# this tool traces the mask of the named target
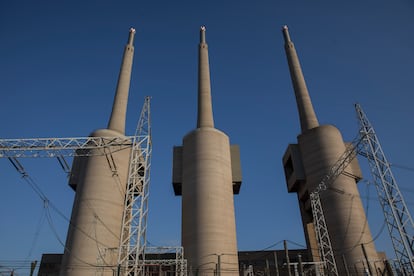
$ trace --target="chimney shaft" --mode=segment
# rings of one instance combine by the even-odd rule
[[[290,39],[290,37],[287,26],[284,26],[282,30],[285,42],[285,49],[291,77],[296,99],[299,115],[302,133],[308,130],[319,126],[318,120],[314,111],[307,87],[304,78],[298,57],[293,43]]]
[[[209,60],[208,55],[208,46],[206,42],[205,35],[206,28],[203,25],[200,29],[199,59],[198,92],[198,113],[197,128],[208,127],[214,128],[214,124],[212,108],[211,92],[210,81]]]
[[[126,113],[127,109],[128,98],[130,83],[132,67],[134,48],[133,43],[134,39],[135,29],[131,27],[129,34],[128,42],[125,48],[123,58],[119,75],[118,80],[116,92],[112,109],[112,111],[108,125],[108,129],[110,129],[118,132],[121,134],[125,134]]]

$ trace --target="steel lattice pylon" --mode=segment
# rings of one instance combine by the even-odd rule
[[[365,151],[360,153],[367,157],[371,170],[373,176],[379,199],[397,259],[401,267],[404,271],[406,275],[413,275],[414,271],[414,223],[393,175],[389,163],[386,158],[373,128],[365,114],[357,103],[355,107],[358,116],[360,127],[360,135],[364,137],[364,147]]]
[[[329,272],[329,267],[334,265],[333,251],[330,243],[328,231],[324,218],[322,206],[320,200],[320,193],[325,190],[330,188],[330,184],[343,172],[348,164],[355,158],[358,153],[367,158],[369,163],[385,218],[394,249],[399,265],[406,275],[412,275],[414,271],[414,223],[393,175],[389,163],[386,159],[374,130],[358,103],[355,107],[357,112],[360,128],[357,138],[347,147],[345,151],[322,180],[314,191],[310,194],[311,200],[312,210],[320,253],[325,265]],[[338,275],[336,270],[331,270],[334,275]]]
[[[320,199],[318,192],[314,192],[310,194],[310,196],[312,213],[313,215],[317,239],[319,246],[319,252],[326,271],[330,275],[338,275],[337,267],[336,264],[331,244],[327,227]]]
[[[144,254],[146,243],[146,233],[148,206],[148,192],[150,180],[151,154],[152,154],[151,139],[150,110],[150,98],[146,97],[136,131],[135,136],[111,137],[82,137],[60,138],[38,138],[16,139],[0,139],[0,158],[8,158],[19,173],[27,174],[17,158],[32,158],[37,157],[57,158],[63,169],[71,171],[63,157],[66,156],[84,156],[97,155],[110,155],[115,152],[131,147],[131,154],[130,165],[128,175],[128,180],[125,184],[127,188],[126,193],[122,232],[121,235],[118,262],[118,273],[121,272],[125,275],[137,275],[143,271],[144,259]]]
[[[148,194],[150,179],[151,153],[152,149],[151,136],[150,107],[150,97],[146,97],[144,106],[142,110],[136,133],[134,139],[132,148],[125,201],[121,235],[118,259],[118,275],[132,276],[143,275],[145,259],[146,235],[148,207]]]

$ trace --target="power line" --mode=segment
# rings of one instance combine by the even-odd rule
[[[408,166],[396,164],[397,163],[389,163],[390,166],[393,167],[400,169],[406,170],[409,171],[414,172],[414,168]]]
[[[104,244],[81,229],[76,226],[71,220],[67,218],[65,214],[58,209],[48,198],[43,192],[39,186],[35,181],[26,171],[19,161],[14,157],[9,158],[9,160],[16,169],[22,176],[22,179],[28,183],[30,187],[43,202],[43,206],[45,210],[45,216],[52,231],[54,235],[57,240],[63,247],[66,251],[70,251],[65,245],[59,236],[54,226],[50,212],[50,208],[51,208],[71,225],[83,234],[89,238],[93,240],[99,245],[106,247],[109,245]],[[91,264],[82,260],[78,258],[72,253],[75,258],[86,266],[84,267],[95,268],[104,268],[110,266],[104,265],[97,265]]]
[[[27,256],[26,259],[28,259],[30,258],[32,254],[36,244],[39,237],[40,231],[44,223],[44,221],[46,217],[46,209],[43,208],[42,211],[42,213],[38,223],[36,229],[32,243]]]

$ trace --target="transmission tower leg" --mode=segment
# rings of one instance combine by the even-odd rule
[[[413,275],[414,271],[414,225],[413,220],[391,170],[390,164],[387,160],[374,130],[368,119],[360,106],[360,105],[355,106],[359,121],[360,127],[360,134],[364,139],[364,150],[363,155],[367,157],[369,163],[384,215],[387,226],[399,265],[406,275]]]

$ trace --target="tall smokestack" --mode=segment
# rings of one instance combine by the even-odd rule
[[[206,28],[203,25],[200,30],[199,58],[198,84],[198,113],[197,128],[204,127],[214,127],[214,122],[213,117],[211,96],[210,77],[209,65],[208,50],[208,46],[206,42],[205,35]]]
[[[287,26],[284,26],[282,30],[285,42],[285,49],[292,82],[296,98],[297,106],[298,109],[302,133],[306,132],[305,131],[313,128],[319,126],[318,120],[314,111],[306,84],[298,57],[293,43],[290,39],[290,37]]]
[[[208,57],[208,51],[205,36],[205,27],[200,28],[199,62],[198,109],[197,128],[186,135],[183,139],[183,146],[174,146],[173,167],[173,186],[176,195],[182,195],[182,241],[185,257],[188,261],[188,269],[195,275],[239,275],[238,268],[238,257],[233,193],[238,193],[241,185],[241,176],[239,151],[238,146],[230,146],[228,135],[214,128],[212,109]]]
[[[94,149],[89,152],[89,156],[76,156],[73,161],[69,184],[76,192],[65,246],[65,250],[60,271],[60,276],[93,276],[97,275],[108,276],[113,276],[117,268],[118,249],[120,244],[120,238],[130,154],[130,148],[121,148],[115,146],[107,148],[106,155],[102,155],[102,150]],[[125,49],[110,121],[107,129],[98,129],[89,135],[93,137],[120,137],[124,140],[125,123],[133,54],[133,41],[135,30],[130,29],[128,42]]]
[[[110,119],[108,125],[108,129],[116,131],[122,134],[125,134],[125,130],[126,114],[128,98],[130,83],[134,50],[133,42],[134,42],[135,29],[131,28],[129,32],[129,37],[128,42],[125,48],[120,71],[115,95],[111,114]]]
[[[302,132],[298,137],[298,144],[290,144],[283,157],[283,162],[288,189],[288,191],[297,193],[304,230],[309,252],[314,261],[320,261],[316,236],[316,231],[311,208],[309,195],[316,189],[323,177],[329,173],[332,167],[345,151],[346,145],[339,130],[332,125],[319,125],[306,86],[295,49],[289,35],[286,25],[282,30],[285,42],[285,47],[289,68],[297,102]],[[364,264],[360,261],[366,259],[360,245],[364,244],[369,260],[374,260],[378,258],[362,203],[356,183],[362,178],[358,160],[355,158],[325,191],[320,192],[321,203],[338,269],[339,275],[345,275],[349,272],[353,275],[363,275]]]

